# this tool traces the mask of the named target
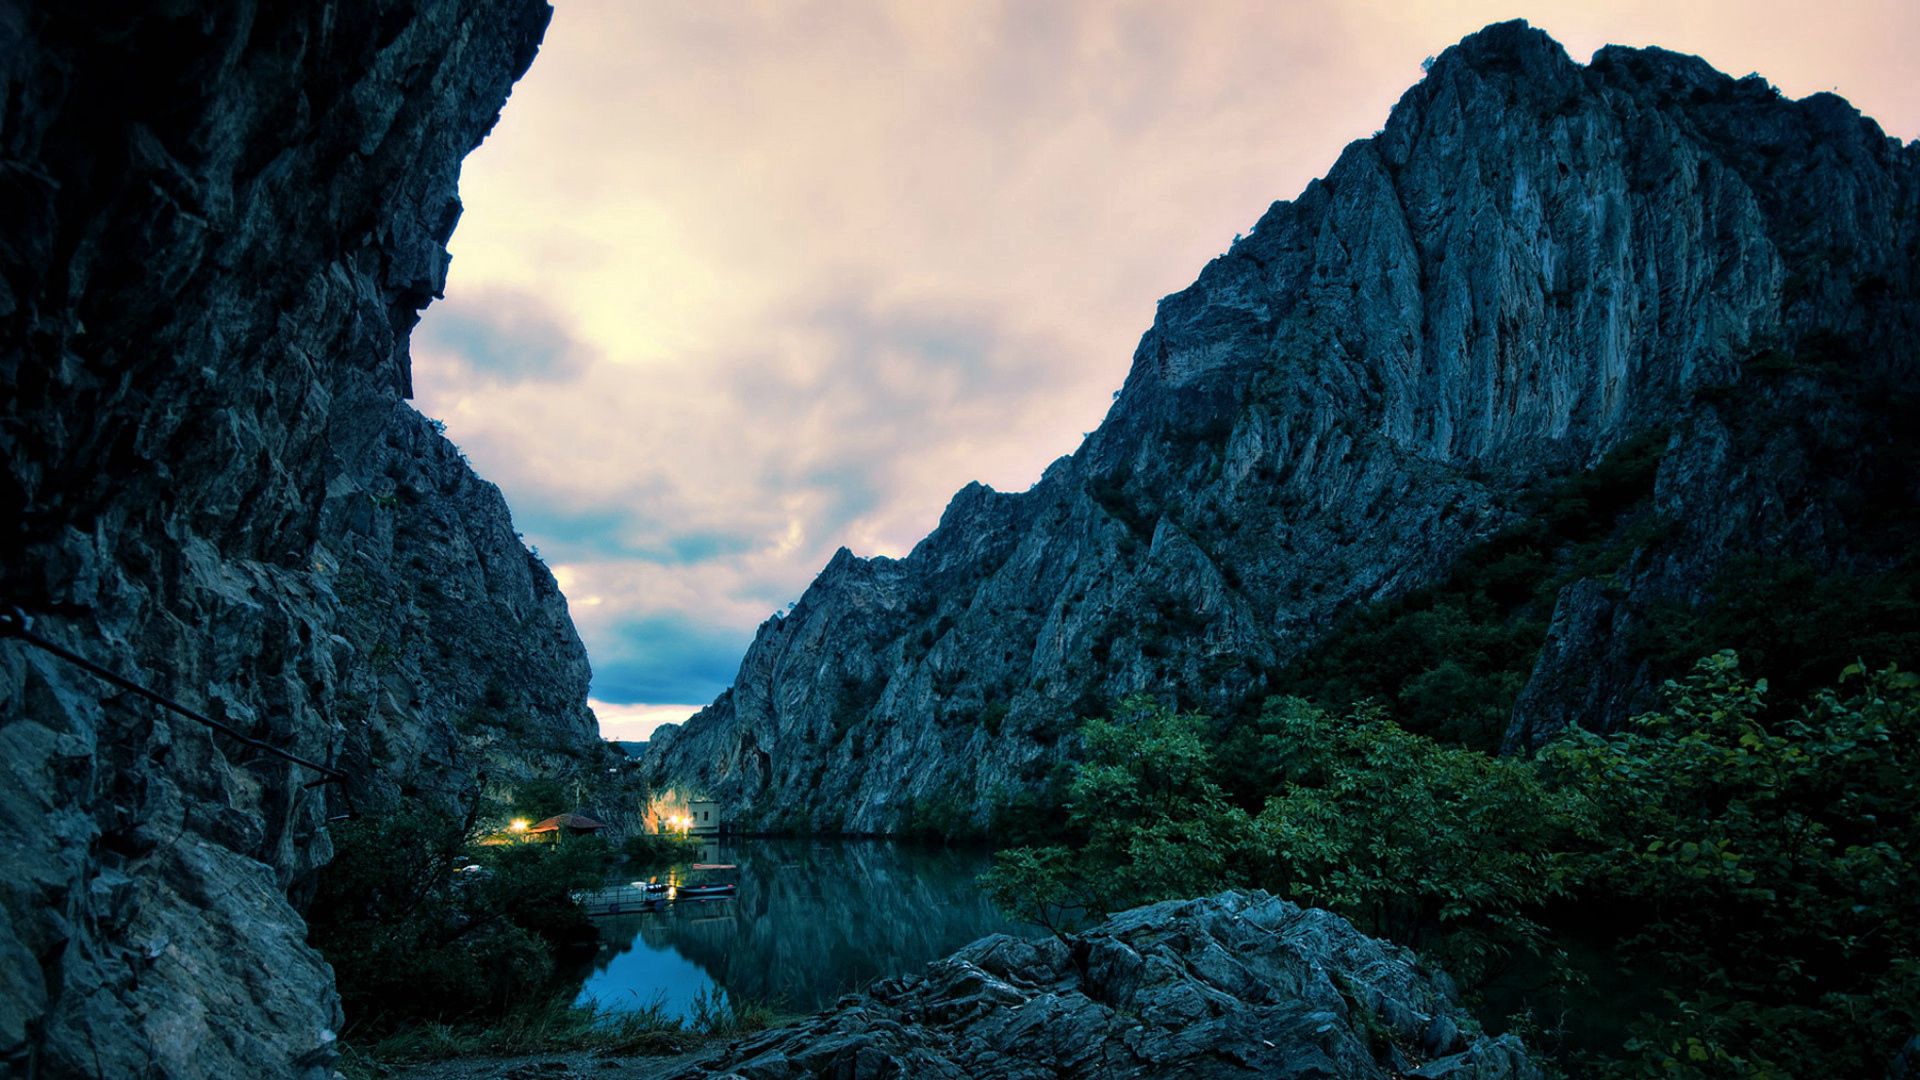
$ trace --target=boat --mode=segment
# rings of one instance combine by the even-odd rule
[[[735,895],[738,886],[733,883],[712,883],[714,884],[682,885],[677,887],[674,894],[675,899],[699,899],[729,897]]]

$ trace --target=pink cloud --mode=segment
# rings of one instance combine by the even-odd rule
[[[575,613],[596,662],[645,665],[622,628],[679,619],[733,642],[802,589],[838,545],[900,555],[933,525],[951,493],[972,479],[1020,490],[1099,421],[1159,297],[1180,288],[1267,208],[1325,170],[1345,143],[1376,131],[1425,58],[1511,9],[1490,3],[878,3],[706,4],[565,0],[539,57],[466,172],[448,301],[429,310],[416,343],[418,397],[515,505],[530,539],[569,568]],[[1582,58],[1609,41],[1694,51],[1735,76],[1756,69],[1794,96],[1835,88],[1901,138],[1920,134],[1920,90],[1909,55],[1920,36],[1920,4],[1888,3],[1703,2],[1533,3],[1528,16]]]

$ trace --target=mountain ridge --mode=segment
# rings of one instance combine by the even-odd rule
[[[1463,553],[1523,519],[1522,505],[1552,479],[1577,474],[1636,437],[1670,428],[1645,514],[1678,523],[1681,536],[1631,550],[1611,571],[1563,586],[1505,739],[1524,747],[1578,717],[1606,728],[1644,699],[1659,674],[1640,657],[1604,656],[1606,639],[1658,603],[1702,603],[1705,583],[1735,549],[1805,552],[1864,527],[1843,512],[1855,488],[1887,483],[1886,471],[1829,486],[1804,453],[1855,431],[1900,439],[1884,421],[1839,417],[1773,462],[1724,460],[1741,417],[1717,415],[1713,395],[1756,393],[1769,416],[1831,398],[1806,363],[1776,379],[1751,361],[1841,345],[1849,378],[1899,380],[1913,364],[1897,343],[1916,326],[1914,219],[1920,144],[1900,145],[1831,94],[1788,103],[1760,79],[1731,80],[1694,56],[1609,46],[1581,67],[1546,35],[1516,21],[1486,28],[1441,55],[1373,138],[1356,141],[1294,200],[1278,202],[1189,288],[1162,300],[1110,412],[1082,445],[1021,494],[967,485],[904,560],[861,560],[842,548],[790,613],[763,623],[732,687],[648,759],[652,782],[714,794],[744,828],[898,832],[928,815],[978,826],[1058,773],[1075,719],[1130,691],[1174,693],[1181,704],[1226,713],[1275,688],[1275,674],[1357,609],[1439,584]],[[1812,508],[1789,528],[1776,520],[1782,499]],[[1696,510],[1717,494],[1724,506],[1703,521]]]

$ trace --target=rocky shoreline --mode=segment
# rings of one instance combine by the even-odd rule
[[[1444,974],[1423,972],[1413,952],[1366,936],[1331,911],[1302,907],[1262,892],[1227,891],[1208,898],[1157,903],[1122,913],[1083,933],[1029,942],[1001,934],[978,941],[916,975],[886,980],[799,1024],[758,1034],[675,1074],[676,1080],[715,1075],[760,1080],[821,1076],[1007,1079],[1044,1077],[1310,1077],[1523,1080],[1541,1075],[1517,1037],[1484,1035],[1460,1007]]]

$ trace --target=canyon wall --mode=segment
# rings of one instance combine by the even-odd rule
[[[1906,420],[1920,327],[1920,145],[1901,145],[1832,94],[1789,101],[1759,78],[1731,79],[1696,58],[1654,49],[1605,48],[1584,66],[1524,22],[1494,25],[1441,54],[1373,137],[1355,142],[1295,200],[1277,203],[1188,289],[1163,300],[1103,425],[1022,494],[971,486],[956,494],[935,531],[902,560],[837,554],[790,613],[762,625],[729,690],[647,758],[653,780],[711,794],[744,828],[890,832],[923,821],[980,825],[1058,776],[1079,720],[1127,693],[1150,692],[1223,717],[1252,708],[1353,613],[1446,581],[1467,553],[1524,519],[1551,489],[1636,446],[1658,459],[1644,503],[1592,563],[1563,565],[1511,715],[1498,718],[1509,748],[1524,749],[1574,721],[1604,730],[1641,705],[1666,674],[1633,642],[1657,611],[1714,604],[1732,560],[1755,551],[1866,571],[1907,556],[1873,540],[1888,509],[1916,504],[1913,439]]]
[[[599,766],[601,750],[586,701],[587,661],[551,574],[519,541],[498,489],[478,478],[432,423],[410,408],[408,333],[446,282],[460,161],[490,131],[513,83],[532,61],[551,11],[542,0],[384,0],[359,4],[0,5],[0,361],[9,391],[0,407],[1,602],[21,608],[38,634],[258,740],[346,773],[343,784],[155,707],[17,639],[0,642],[0,844],[0,1058],[29,1076],[329,1076],[341,1017],[330,968],[307,944],[297,907],[330,854],[327,821],[350,810],[376,814],[409,796],[460,814],[482,782]]]

